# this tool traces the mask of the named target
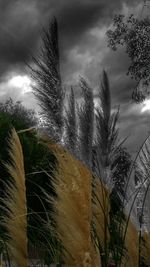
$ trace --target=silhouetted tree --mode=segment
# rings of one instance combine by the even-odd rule
[[[127,18],[123,15],[115,15],[113,22],[114,30],[108,30],[106,34],[107,34],[108,38],[108,46],[116,51],[118,45],[125,46],[127,53],[131,61],[127,74],[131,76],[132,80],[134,78],[136,82],[136,85],[132,95],[133,99],[138,102],[143,101],[148,93],[147,89],[150,83],[150,17],[142,18],[137,18],[132,14]]]

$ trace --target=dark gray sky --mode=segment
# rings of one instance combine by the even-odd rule
[[[107,69],[110,80],[113,107],[120,105],[120,132],[122,136],[129,136],[127,144],[131,152],[135,151],[140,145],[143,139],[147,136],[149,129],[150,102],[149,105],[149,110],[142,112],[144,104],[138,105],[131,103],[131,98],[132,88],[134,85],[130,78],[126,76],[129,60],[123,49],[118,49],[117,52],[112,52],[107,46],[107,42],[105,32],[111,25],[114,14],[119,13],[129,14],[132,13],[139,15],[141,11],[143,1],[138,0],[80,0],[0,0],[0,95],[1,102],[10,96],[18,100],[22,100],[24,104],[28,107],[36,108],[36,103],[31,92],[25,92],[30,85],[30,81],[25,80],[24,85],[21,80],[14,80],[14,77],[27,76],[24,61],[30,62],[30,54],[36,54],[40,46],[40,36],[41,28],[47,25],[50,18],[55,15],[58,21],[59,29],[59,40],[61,59],[61,71],[64,84],[76,84],[80,75],[87,78],[96,94],[96,88],[99,83],[99,76],[103,68]]]

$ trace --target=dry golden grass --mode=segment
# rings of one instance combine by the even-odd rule
[[[57,232],[59,237],[67,252],[64,255],[66,266],[79,266],[83,267],[87,266],[98,267],[102,266],[99,254],[93,246],[91,238],[91,221],[94,221],[97,237],[101,245],[108,258],[108,246],[110,238],[109,229],[109,213],[110,207],[109,196],[109,192],[97,177],[94,178],[94,182],[92,180],[93,178],[91,172],[84,166],[82,162],[78,161],[63,148],[53,143],[47,142],[49,144],[49,148],[53,151],[58,161],[58,167],[53,183],[58,198],[52,201],[56,210],[55,217],[57,228]],[[137,267],[139,258],[138,251],[139,242],[138,231],[130,219],[129,221],[125,238],[126,255],[122,259],[121,267]],[[93,183],[93,197],[92,194],[92,190],[91,185]],[[124,225],[124,231],[126,226],[126,221]]]
[[[94,221],[96,228],[96,232],[99,240],[104,251],[106,249],[105,253],[108,253],[108,246],[110,238],[110,234],[108,228],[110,223],[109,218],[110,203],[109,198],[109,191],[108,191],[100,180],[96,178],[94,182],[94,195],[93,214]],[[134,224],[133,224],[130,219],[127,228],[125,239],[126,255],[122,259],[121,267],[136,267],[138,266],[139,254],[139,241],[138,232]],[[124,224],[124,231],[125,231],[127,220]],[[150,240],[149,242],[149,249],[150,247]]]
[[[133,223],[132,223],[130,219],[129,221],[125,238],[125,244],[126,250],[127,248],[126,254],[124,258],[122,258],[122,262],[121,267],[136,267],[138,266],[139,254],[138,252],[139,244],[138,232],[136,228]],[[125,230],[126,224],[125,222],[124,230]]]
[[[10,256],[14,261],[18,267],[27,267],[27,221],[26,216],[27,212],[26,201],[26,193],[25,180],[24,165],[23,154],[21,144],[18,136],[15,130],[13,128],[9,142],[9,147],[10,145],[9,152],[11,163],[5,165],[12,179],[12,182],[8,183],[6,187],[7,197],[4,201],[6,208],[7,213],[3,218],[5,227],[7,231],[8,237],[7,245],[9,250]]]
[[[137,230],[130,220],[129,223],[126,236],[125,244],[128,251],[127,253],[127,257],[125,258],[123,267],[125,266],[130,267],[134,267],[138,266],[139,256],[139,234]],[[149,265],[150,267],[150,234],[149,232],[145,232],[142,236],[144,240],[144,242],[141,242],[141,255],[144,259],[144,260],[148,267]]]
[[[89,169],[81,162],[75,158],[61,146],[49,141],[47,138],[44,138],[49,149],[54,152],[58,162],[57,168],[52,179],[57,198],[52,198],[46,194],[48,201],[54,205],[54,218],[56,222],[56,233],[65,248],[64,255],[65,266],[84,267],[101,267],[101,261],[99,253],[95,247],[92,240],[92,230],[91,223],[94,221],[97,237],[105,253],[108,253],[108,245],[110,237],[108,228],[109,224],[109,212],[110,208],[109,197],[109,192],[101,181],[97,177],[93,177]],[[25,181],[24,162],[22,149],[20,141],[15,129],[13,129],[9,143],[10,146],[9,151],[11,163],[5,165],[13,181],[6,184],[7,198],[3,200],[6,208],[6,213],[3,219],[3,224],[7,230],[8,238],[7,245],[11,257],[15,262],[17,267],[27,267],[27,219],[26,192]],[[121,267],[134,267],[138,266],[139,251],[138,246],[139,246],[138,233],[134,225],[129,221],[125,239],[125,245],[127,249],[127,253],[122,262]],[[150,266],[150,233],[145,233],[144,237],[146,244],[142,247],[141,254],[145,259],[146,263]],[[92,189],[92,184],[94,185]],[[50,225],[50,230],[52,230]]]
[[[144,258],[145,260],[145,264],[146,262],[147,266],[150,266],[150,232],[147,232],[143,234],[144,242],[144,243],[141,249],[141,254]]]
[[[91,231],[92,209],[91,203],[92,195],[92,174],[84,164],[76,159],[63,148],[58,145],[48,143],[49,148],[53,151],[58,161],[58,167],[53,180],[53,184],[58,198],[52,200],[54,206],[54,210],[56,211],[54,215],[57,227],[57,233],[66,251],[64,253],[64,259],[66,266],[87,267],[100,267],[101,265],[99,261],[97,253],[92,243],[91,236]]]

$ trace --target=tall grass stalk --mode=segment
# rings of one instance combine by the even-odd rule
[[[62,243],[64,248],[64,260],[68,267],[69,266],[94,267],[101,266],[96,250],[92,244],[91,233],[92,209],[91,205],[92,191],[92,177],[91,173],[88,169],[84,164],[76,159],[66,151],[60,146],[53,144],[49,144],[49,148],[53,151],[58,161],[58,167],[55,174],[55,178],[53,180],[53,184],[57,197],[52,199],[47,195],[48,201],[53,203],[55,212],[54,216],[56,224],[56,228],[58,236]]]
[[[144,261],[148,267],[149,265],[150,267],[150,232],[145,232],[143,235],[143,245],[141,247],[141,256],[143,257]]]
[[[126,207],[125,198],[124,198],[122,207],[127,215],[124,227],[124,238],[123,238],[126,248],[128,251],[125,258],[124,258],[130,267],[131,266],[141,266],[141,259],[142,253],[141,242],[143,233],[141,231],[142,224],[139,221],[140,231],[139,233],[138,231],[138,227],[137,229],[133,223],[132,225],[131,219],[132,211],[135,204],[135,202],[139,195],[140,191],[142,191],[144,184],[148,182],[149,177],[148,173],[149,167],[146,161],[141,161],[144,166],[144,170],[148,169],[146,174],[146,170],[144,174],[143,170],[140,170],[140,167],[138,163],[139,172],[142,178],[140,186],[136,189],[132,191],[132,195],[128,196],[128,200],[129,202],[132,197],[132,201],[130,209],[127,210]],[[148,136],[141,146],[132,164],[126,184],[125,191],[127,191],[128,187],[130,184],[131,175],[135,167],[135,163],[137,162],[138,156],[141,160],[141,152],[143,155],[143,149],[149,137],[150,136]],[[146,196],[149,189],[149,185],[148,183],[142,200],[142,211],[141,215],[143,218],[143,214],[145,205]],[[122,254],[121,252],[120,265],[118,266],[124,266],[123,263],[123,253]],[[123,252],[123,248],[122,247],[122,252]]]
[[[96,156],[95,163],[95,167],[94,171],[98,177],[100,177],[106,185],[111,191],[114,186],[114,182],[112,178],[113,176],[113,172],[112,167],[113,161],[116,156],[116,152],[117,152],[116,148],[118,144],[117,137],[118,139],[118,134],[117,123],[119,114],[119,110],[115,113],[111,114],[111,102],[110,87],[108,78],[107,74],[104,70],[102,75],[101,82],[101,87],[100,85],[98,96],[100,104],[96,109],[95,107],[96,127],[96,133],[95,152]]]
[[[93,92],[92,90],[86,81],[82,78],[80,80],[80,87],[82,91],[83,101],[83,103],[79,106],[78,107],[78,111],[79,131],[78,136],[79,150],[79,159],[85,163],[91,170],[92,168],[92,149],[94,134],[94,103]]]
[[[15,129],[12,129],[11,135],[9,141],[9,152],[11,163],[6,163],[5,165],[11,177],[8,183],[5,183],[6,187],[6,195],[4,199],[3,198],[3,202],[5,209],[5,214],[3,215],[3,219],[2,224],[5,228],[7,232],[7,239],[6,244],[11,257],[18,267],[22,266],[23,267],[27,267],[27,221],[26,214],[27,216],[26,195],[25,179],[24,164],[23,153],[20,141]]]
[[[107,266],[108,265],[109,257],[109,243],[110,239],[109,224],[110,223],[109,218],[110,205],[109,198],[109,192],[105,187],[103,183],[96,177],[94,177],[93,184],[93,193],[92,210],[92,214],[94,227],[95,233],[95,242],[98,247],[103,266]]]
[[[68,151],[74,155],[76,155],[77,149],[77,123],[76,112],[76,108],[75,97],[73,87],[71,87],[71,90],[68,99],[68,108],[66,109],[65,122],[65,146],[68,150]]]
[[[41,114],[45,121],[45,127],[48,133],[55,141],[60,142],[62,137],[63,127],[63,109],[64,91],[62,87],[60,69],[59,54],[58,27],[56,18],[53,18],[49,24],[47,29],[42,29],[42,45],[38,57],[32,57],[34,63],[34,67],[30,66],[29,67],[32,77],[35,82],[32,88],[35,95],[42,110]]]

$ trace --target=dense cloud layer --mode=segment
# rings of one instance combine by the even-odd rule
[[[59,25],[60,39],[61,55],[68,54],[69,50],[73,47],[80,44],[84,44],[84,35],[91,29],[97,26],[101,27],[110,23],[114,13],[122,9],[123,2],[119,0],[115,1],[93,0],[90,1],[86,0],[46,0],[43,1],[39,0],[17,0],[19,1],[11,0],[0,0],[0,56],[1,62],[0,66],[1,72],[5,71],[13,65],[16,64],[24,64],[24,61],[28,59],[29,55],[37,49],[40,36],[41,27],[47,25],[50,18],[54,15],[57,17]],[[140,1],[136,0],[132,2],[132,5]],[[132,1],[125,1],[126,3],[130,3]]]

